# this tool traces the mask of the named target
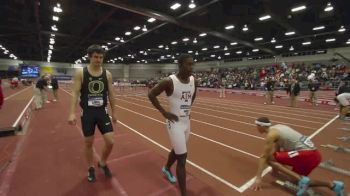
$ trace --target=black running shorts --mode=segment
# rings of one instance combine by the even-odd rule
[[[101,134],[105,134],[109,132],[113,132],[113,127],[110,118],[108,114],[107,109],[108,108],[88,108],[81,111],[81,120],[83,133],[85,137],[93,136],[94,135],[96,124],[99,130],[100,130]]]

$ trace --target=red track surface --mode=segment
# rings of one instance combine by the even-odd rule
[[[14,152],[15,157],[13,161],[0,175],[0,196],[6,195],[132,195],[179,195],[176,186],[170,185],[162,175],[160,169],[166,160],[167,152],[162,146],[169,149],[170,145],[163,118],[151,105],[145,96],[117,96],[118,118],[115,147],[108,163],[115,174],[113,180],[108,180],[98,171],[97,183],[89,184],[86,180],[86,166],[83,154],[83,142],[79,126],[73,127],[66,124],[70,95],[60,90],[60,102],[47,104],[45,109],[34,113],[26,135],[21,137],[17,144],[21,147]],[[311,135],[332,119],[337,113],[332,106],[323,105],[314,110],[309,103],[298,102],[299,109],[286,107],[288,100],[277,100],[277,106],[269,106],[263,105],[264,98],[245,95],[230,95],[225,99],[218,99],[215,93],[199,93],[198,98],[195,102],[191,118],[192,133],[188,145],[189,150],[188,183],[189,195],[240,195],[239,191],[246,195],[257,195],[257,193],[247,188],[256,171],[257,162],[263,143],[263,135],[259,135],[252,121],[260,116],[269,116],[273,122],[288,124],[306,135]],[[337,140],[337,136],[346,136],[350,134],[338,129],[350,126],[336,120],[315,136],[313,140],[317,146],[321,144],[339,144],[350,147],[350,145]],[[273,183],[276,178],[266,174],[264,188],[258,195],[286,195],[291,194]],[[325,160],[332,158],[340,168],[348,168],[349,156],[319,147]],[[325,170],[318,167],[310,176],[325,180],[337,179],[345,181],[348,186],[350,182],[349,177]],[[96,152],[100,153],[103,142],[101,136],[97,134],[95,144]],[[314,188],[318,192],[329,195],[332,193],[326,189]],[[161,96],[162,105],[167,105],[166,100]],[[135,95],[140,92],[130,92]],[[144,138],[152,139],[154,143]],[[0,157],[5,152],[0,152]]]

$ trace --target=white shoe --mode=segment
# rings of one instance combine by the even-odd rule
[[[46,103],[52,103],[50,101],[46,101]]]
[[[53,98],[53,102],[56,102],[58,100],[54,99]]]
[[[264,102],[264,106],[265,105],[268,103]]]

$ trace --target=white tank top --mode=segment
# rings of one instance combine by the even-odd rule
[[[170,112],[178,116],[179,117],[183,117],[188,118],[190,114],[192,102],[192,98],[195,91],[195,84],[194,77],[190,75],[190,80],[187,84],[180,82],[180,81],[175,74],[169,76],[171,79],[173,83],[173,92],[171,96],[168,96],[168,98],[170,106]]]
[[[286,151],[303,150],[311,150],[316,149],[313,143],[305,136],[291,128],[285,125],[278,124],[270,127],[278,131],[280,137],[278,141],[277,140],[278,145]]]

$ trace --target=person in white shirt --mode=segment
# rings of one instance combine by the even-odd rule
[[[171,167],[177,160],[177,165],[176,172],[179,184],[180,191],[182,196],[187,196],[186,187],[186,171],[185,167],[187,156],[187,143],[190,133],[190,117],[191,107],[196,96],[196,86],[194,77],[192,75],[192,71],[194,63],[192,56],[185,54],[180,56],[178,60],[179,72],[164,79],[151,90],[148,96],[155,108],[157,108],[166,119],[166,123],[172,147],[171,151],[169,154],[167,163],[162,169],[163,172],[167,177],[170,182],[175,183],[177,180],[171,171]],[[166,111],[160,104],[157,98],[162,92],[165,92],[168,98],[170,106],[170,111]]]

